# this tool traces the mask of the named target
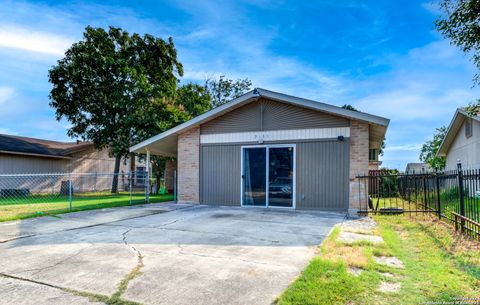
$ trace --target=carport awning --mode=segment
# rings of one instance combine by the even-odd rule
[[[146,153],[148,150],[152,155],[169,156],[177,156],[177,139],[179,134],[213,119],[242,106],[263,97],[273,100],[311,109],[351,119],[365,122],[370,125],[370,147],[375,148],[379,148],[384,137],[389,123],[389,119],[361,112],[348,110],[336,106],[283,94],[263,89],[257,88],[223,105],[209,111],[186,122],[131,147],[129,151],[137,153]]]

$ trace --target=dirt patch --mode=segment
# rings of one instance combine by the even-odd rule
[[[363,271],[363,269],[362,268],[354,267],[349,267],[347,268],[347,272],[348,272],[354,275],[355,276],[359,276]]]
[[[395,268],[404,269],[405,267],[402,261],[395,257],[391,257],[381,256],[379,257],[374,257],[375,262],[381,265],[383,265]]]
[[[361,234],[343,231],[339,234],[338,241],[350,244],[358,242],[369,242],[374,244],[383,243],[384,243],[384,239],[380,236]]]
[[[364,252],[363,247],[353,247],[346,245],[342,246],[330,241],[325,244],[322,253],[322,258],[335,262],[342,261],[348,266],[350,266],[362,268],[366,268],[368,263],[368,259]]]
[[[392,278],[395,276],[391,273],[387,272],[381,272],[380,275],[388,278]]]
[[[385,293],[395,293],[399,291],[401,287],[401,284],[399,283],[385,282],[381,282],[379,287],[378,290],[379,291]]]
[[[364,234],[373,234],[375,230],[377,227],[377,225],[373,219],[369,217],[363,217],[358,219],[348,220],[344,222],[340,225],[342,231],[357,233]]]

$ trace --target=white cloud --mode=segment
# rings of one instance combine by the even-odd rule
[[[389,151],[418,151],[421,149],[422,145],[417,143],[418,144],[411,144],[397,145],[387,146],[385,149],[385,151],[391,152]]]
[[[0,127],[0,134],[5,134],[16,135],[18,134],[14,131],[8,128],[6,128]]]
[[[14,88],[8,87],[0,87],[0,105],[6,102],[6,101],[10,99],[14,96],[14,92],[15,92]]]
[[[72,41],[70,38],[56,34],[47,32],[42,32],[30,30],[29,29],[10,25],[0,25],[0,48],[6,48],[32,52],[58,56],[63,55],[66,49],[71,45]]]

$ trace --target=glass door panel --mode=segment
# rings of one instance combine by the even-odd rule
[[[267,164],[266,159],[266,147],[259,147],[257,148],[243,148],[243,173],[242,177],[243,181],[243,205],[252,206],[266,206],[266,168]]]
[[[293,207],[293,167],[294,147],[270,147],[268,150],[269,169],[268,182],[268,206],[287,207]]]

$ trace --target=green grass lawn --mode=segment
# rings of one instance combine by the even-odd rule
[[[405,210],[437,210],[437,205],[436,198],[430,196],[427,200],[428,202],[426,207],[422,202],[425,199],[421,196],[415,199],[413,195],[409,201],[400,197],[384,197],[380,198],[376,197],[372,198],[372,202],[375,208],[378,204],[378,212],[382,208],[387,208],[391,207],[402,208]],[[464,203],[466,216],[476,221],[480,221],[480,200],[470,197],[465,199]],[[451,212],[460,213],[460,204],[458,198],[449,199],[444,196],[442,196],[441,206],[442,214],[446,216],[447,218],[452,219]]]
[[[10,199],[6,198],[0,200],[0,222],[49,215],[53,215],[66,213],[73,211],[79,211],[113,207],[126,206],[130,204],[130,197],[129,193],[120,193],[116,194],[102,193],[88,193],[86,194],[75,194],[72,203],[72,210],[70,211],[70,205],[68,196],[31,196],[24,198],[20,198]],[[173,200],[173,195],[169,194],[163,195],[154,195],[150,196],[150,202],[152,203],[169,201]],[[145,203],[145,197],[142,192],[141,194],[132,194],[132,204],[140,204]]]
[[[423,304],[427,302],[451,302],[460,297],[471,298],[478,303],[480,295],[480,244],[455,234],[450,226],[427,215],[417,217],[399,216],[374,216],[379,225],[375,233],[383,237],[385,243],[377,245],[363,242],[347,245],[336,240],[340,230],[336,228],[319,249],[319,253],[310,263],[304,271],[277,300],[277,304],[399,304]],[[401,289],[395,293],[384,293],[376,291],[381,281],[392,281],[392,279],[381,274],[386,272],[393,274],[395,282],[401,283]],[[405,269],[398,269],[377,264],[373,258],[375,256],[395,256],[405,264]],[[351,266],[363,269],[361,274],[357,277],[346,270]]]

